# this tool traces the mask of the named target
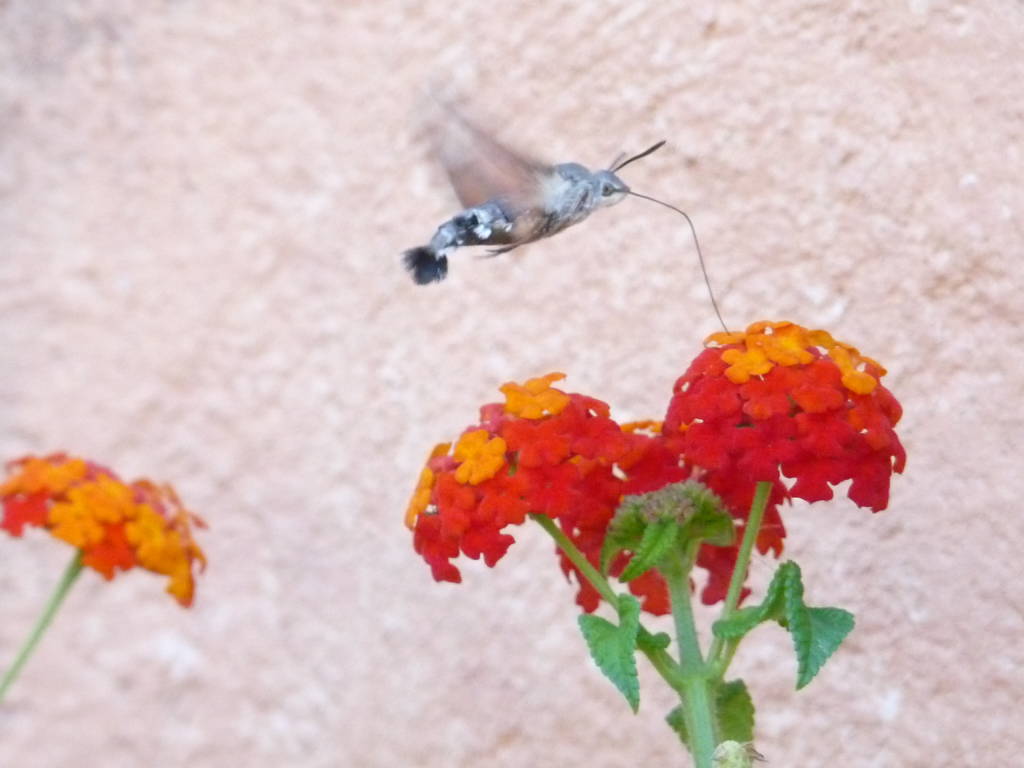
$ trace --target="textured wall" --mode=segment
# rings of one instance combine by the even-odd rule
[[[0,713],[0,766],[609,766],[684,763],[661,716],[671,703],[651,675],[637,719],[585,659],[571,596],[539,531],[527,529],[496,571],[469,566],[462,586],[433,584],[400,519],[426,449],[461,429],[504,380],[564,369],[571,389],[607,399],[622,419],[662,415],[672,383],[714,324],[684,226],[665,211],[631,200],[552,240],[497,261],[457,257],[448,283],[418,289],[397,266],[398,252],[427,238],[454,203],[416,137],[415,104],[426,83],[451,80],[510,140],[547,158],[597,164],[665,137],[671,145],[624,174],[636,188],[683,205],[695,218],[726,316],[734,326],[768,316],[827,328],[889,365],[888,384],[906,406],[902,432],[911,460],[888,511],[875,517],[843,505],[791,509],[789,554],[805,566],[813,601],[847,606],[860,617],[853,637],[809,690],[793,694],[794,665],[783,633],[762,629],[739,656],[761,710],[758,745],[775,766],[924,766],[1014,764],[1020,760],[1024,607],[1020,594],[1022,381],[1020,280],[1024,6],[1019,3],[772,3],[600,2],[131,2],[7,0],[0,16],[0,455],[65,448],[108,463],[127,475],[169,479],[213,527],[204,540],[211,563],[192,611],[178,610],[155,579],[134,573],[109,585],[87,573]],[[68,552],[42,535],[0,542],[0,656],[12,654],[57,578]]]

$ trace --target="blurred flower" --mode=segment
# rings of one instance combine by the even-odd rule
[[[26,525],[47,528],[52,535],[81,550],[83,563],[111,580],[116,572],[138,566],[169,577],[168,592],[184,606],[190,606],[194,593],[194,566],[205,567],[205,556],[192,537],[192,527],[206,527],[201,519],[186,510],[171,487],[140,480],[127,484],[109,469],[95,463],[58,453],[43,457],[27,457],[7,463],[7,479],[0,483],[1,516],[0,527],[20,538]]]
[[[605,532],[623,494],[643,492],[683,478],[686,472],[679,467],[678,456],[656,439],[648,423],[623,429],[610,418],[607,403],[579,394],[569,394],[551,386],[565,375],[554,373],[519,384],[509,383],[501,387],[507,401],[481,407],[479,424],[469,427],[454,444],[441,443],[431,452],[407,511],[406,523],[414,532],[414,548],[430,564],[435,580],[459,582],[462,575],[451,561],[461,553],[492,566],[501,559],[514,540],[505,527],[523,523],[530,512],[552,517],[596,567]],[[630,583],[632,591],[643,598],[644,610],[659,614],[669,612],[669,601],[664,583],[654,571]],[[579,589],[577,601],[587,612],[595,610],[600,599],[595,589],[576,572]],[[623,555],[613,565],[612,574],[620,573],[629,559]],[[567,575],[576,570],[562,554],[560,564]]]
[[[890,475],[904,469],[905,452],[893,428],[901,417],[901,406],[879,380],[886,372],[878,363],[823,331],[808,330],[788,322],[759,322],[740,333],[710,335],[705,348],[676,383],[663,428],[665,439],[686,463],[702,468],[701,480],[722,497],[738,518],[746,518],[758,480],[772,482],[773,490],[758,541],[759,550],[780,553],[785,534],[777,505],[793,496],[810,502],[831,499],[834,485],[851,480],[847,495],[857,505],[879,511],[888,506]],[[703,547],[698,564],[707,566],[709,558],[736,558],[733,550]],[[724,596],[724,582],[705,589],[704,600],[710,603]],[[712,573],[724,571],[720,564]]]

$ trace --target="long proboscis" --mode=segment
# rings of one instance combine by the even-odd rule
[[[690,228],[694,241],[703,277],[713,309],[723,329],[728,333],[730,332],[725,323],[717,303],[706,266],[695,227],[690,217],[683,211],[675,206],[661,200],[630,190],[629,195],[653,202],[669,209],[683,216]],[[659,144],[633,159],[638,159],[658,148]]]

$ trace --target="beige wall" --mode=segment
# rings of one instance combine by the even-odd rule
[[[434,585],[400,521],[422,458],[434,441],[456,434],[504,380],[565,369],[571,389],[607,399],[622,419],[662,415],[672,383],[714,325],[685,228],[668,213],[632,200],[516,257],[483,262],[460,254],[445,285],[416,288],[398,266],[398,252],[427,238],[455,204],[416,137],[415,103],[430,80],[450,81],[512,141],[552,160],[598,164],[666,137],[670,146],[624,173],[635,188],[681,204],[695,219],[727,319],[785,318],[827,329],[889,365],[888,385],[904,403],[908,474],[895,482],[891,510],[872,517],[845,504],[791,510],[789,554],[803,564],[814,602],[847,606],[859,616],[854,635],[816,683],[797,695],[787,637],[765,628],[742,651],[739,664],[760,705],[758,745],[775,766],[933,766],[1016,764],[1023,755],[1020,524],[1022,151],[1024,7],[1018,2],[772,3],[572,2],[42,2],[0,2],[0,455],[64,448],[107,462],[125,474],[173,480],[188,503],[212,523],[204,542],[211,562],[193,611],[178,610],[155,579],[136,573],[108,585],[88,573],[0,712],[0,766],[603,766],[684,764],[661,717],[671,702],[650,674],[637,718],[585,659],[571,597],[538,530],[527,530],[495,572],[468,566],[463,586]],[[68,553],[38,534],[21,541],[0,540],[0,655],[9,658],[53,585]]]

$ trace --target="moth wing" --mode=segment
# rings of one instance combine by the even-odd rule
[[[515,151],[472,122],[451,105],[444,105],[439,126],[435,132],[435,149],[461,205],[468,208],[496,199],[507,205],[516,213],[539,207],[543,204],[543,180],[553,172],[550,166]]]

